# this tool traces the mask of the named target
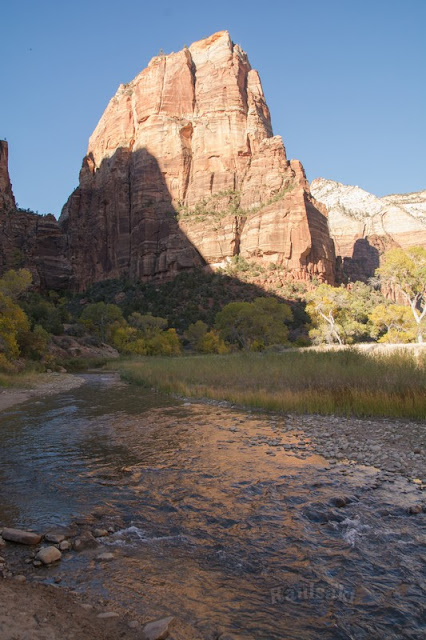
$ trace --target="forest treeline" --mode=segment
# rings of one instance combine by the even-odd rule
[[[320,282],[314,287],[295,282],[277,294],[263,293],[259,288],[222,273],[194,272],[180,275],[171,282],[162,285],[136,283],[129,280],[111,281],[95,284],[83,294],[76,295],[53,292],[41,293],[33,290],[30,271],[24,269],[7,271],[0,280],[0,372],[13,373],[23,368],[27,362],[37,363],[40,368],[54,368],[62,364],[51,348],[52,336],[67,336],[91,346],[111,345],[124,355],[179,355],[186,351],[223,354],[240,350],[258,351],[314,344],[351,344],[362,342],[408,343],[423,340],[426,311],[426,249],[414,246],[411,250],[393,249],[385,254],[382,265],[376,272],[376,277],[368,284],[358,282],[337,288]]]

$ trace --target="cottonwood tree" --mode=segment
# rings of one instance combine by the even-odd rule
[[[215,327],[223,340],[240,348],[258,350],[273,344],[285,344],[288,339],[288,330],[287,323],[291,322],[293,317],[290,307],[284,303],[280,303],[274,298],[259,297],[255,299],[253,303],[243,302],[235,302],[227,304],[216,316]]]
[[[395,293],[399,293],[407,302],[410,306],[413,317],[417,327],[417,342],[423,343],[423,335],[426,313],[426,249],[421,247],[413,247],[405,251],[398,248],[390,250],[385,254],[382,266],[377,269],[376,274],[380,280],[381,284]]]

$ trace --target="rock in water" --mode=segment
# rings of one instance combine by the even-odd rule
[[[273,136],[270,116],[258,74],[250,65],[246,53],[231,41],[228,31],[221,31],[176,53],[154,57],[146,68],[129,84],[121,85],[109,104],[91,137],[80,174],[80,183],[64,207],[60,221],[68,240],[76,280],[82,289],[91,282],[128,275],[139,280],[169,279],[181,271],[204,265],[223,266],[236,254],[260,264],[276,263],[282,266],[283,277],[306,279],[314,276],[332,283],[334,278],[334,246],[328,232],[326,212],[311,196],[302,165],[297,161],[288,161],[281,137]]]
[[[35,545],[39,544],[42,539],[42,535],[27,531],[10,528],[4,528],[2,532],[2,538],[5,540],[22,544],[31,545]]]
[[[174,620],[174,617],[167,617],[162,619],[151,622],[144,626],[143,630],[143,634],[146,640],[165,640],[169,635],[169,629]]]
[[[35,559],[41,562],[46,565],[51,564],[61,559],[62,555],[60,550],[56,547],[52,546],[48,546],[43,548],[36,554]]]

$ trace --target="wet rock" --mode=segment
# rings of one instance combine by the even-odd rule
[[[96,560],[100,562],[106,561],[110,561],[114,559],[114,555],[113,553],[105,552],[96,557]]]
[[[346,506],[348,502],[347,498],[340,496],[335,496],[337,497],[333,497],[330,501],[331,502],[329,503],[338,508],[342,508]]]
[[[62,533],[50,532],[46,534],[45,535],[45,540],[48,542],[55,544],[59,544],[63,541],[65,540],[65,536]]]
[[[43,564],[48,565],[53,563],[61,559],[62,554],[58,548],[54,546],[49,546],[41,549],[37,554],[35,558],[36,561],[41,561]]]
[[[29,545],[36,545],[40,543],[42,539],[42,535],[27,531],[10,528],[4,528],[2,532],[2,538],[5,540],[22,544]]]
[[[422,506],[420,505],[413,505],[409,507],[408,512],[410,515],[414,515],[418,514],[422,512]]]
[[[170,627],[174,620],[172,616],[151,622],[144,626],[143,631],[144,637],[148,640],[165,640],[169,635],[169,631]]]
[[[71,544],[69,541],[65,540],[63,540],[63,541],[59,543],[59,550],[62,551],[67,551],[71,549]]]
[[[89,532],[86,532],[76,538],[73,543],[73,547],[75,551],[81,551],[87,548],[91,547],[96,546],[97,542],[93,535]]]
[[[110,619],[119,617],[119,614],[115,612],[110,611],[108,612],[104,612],[97,615],[97,618],[102,619]]]
[[[303,509],[303,514],[309,521],[317,523],[324,523],[328,522],[328,516],[327,512],[321,511],[320,509],[312,507],[307,507]]]
[[[108,536],[108,531],[107,529],[95,528],[92,533],[95,539],[96,538]]]

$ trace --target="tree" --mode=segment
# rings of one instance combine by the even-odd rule
[[[255,299],[253,303],[243,302],[235,302],[227,304],[216,316],[215,326],[222,339],[243,349],[260,349],[273,344],[285,344],[288,339],[288,327],[285,325],[293,319],[290,307],[284,303],[280,303],[274,298],[259,297]]]
[[[119,326],[125,323],[121,310],[117,305],[111,304],[106,304],[102,302],[90,304],[83,310],[79,321],[90,331],[92,331],[99,336],[102,342],[106,342],[108,330],[115,322]]]
[[[150,314],[143,315],[138,312],[133,312],[128,319],[129,325],[143,332],[146,337],[153,336],[167,328],[168,321],[161,317],[157,317]]]
[[[314,343],[319,344],[325,342],[329,344],[335,343],[342,344],[364,341],[371,339],[371,323],[369,315],[376,305],[383,303],[384,299],[380,292],[361,282],[356,282],[350,289],[322,284],[308,294],[306,312],[311,316],[311,329],[309,334]]]
[[[416,341],[416,324],[413,318],[410,308],[407,306],[392,304],[380,304],[372,310],[369,317],[372,324],[372,329],[371,333],[373,337],[378,338],[378,342],[395,343],[404,343]]]
[[[20,354],[20,346],[19,344],[21,336],[30,331],[30,324],[24,311],[10,298],[0,292],[0,351],[8,361],[18,358]]]
[[[394,293],[399,294],[406,300],[410,307],[415,322],[417,326],[417,341],[421,343],[423,339],[424,320],[426,315],[426,249],[421,247],[412,247],[405,251],[398,248],[390,250],[385,254],[382,266],[376,270],[376,274],[379,278],[382,285]]]
[[[311,318],[312,324],[312,328],[309,334],[314,343],[319,343],[324,342],[331,344],[336,342],[341,345],[345,343],[345,333],[343,325],[344,317],[344,313],[347,309],[349,305],[349,292],[343,286],[338,288],[333,287],[327,284],[321,284],[307,295],[307,302],[306,311]]]
[[[0,279],[0,292],[12,300],[16,300],[31,286],[32,280],[32,276],[29,270],[25,269],[21,269],[19,270],[10,270],[4,273],[4,274]]]
[[[214,329],[208,331],[208,325],[200,320],[190,325],[187,330],[185,336],[192,348],[196,351],[202,353],[216,353],[223,354],[229,351],[219,333]]]

